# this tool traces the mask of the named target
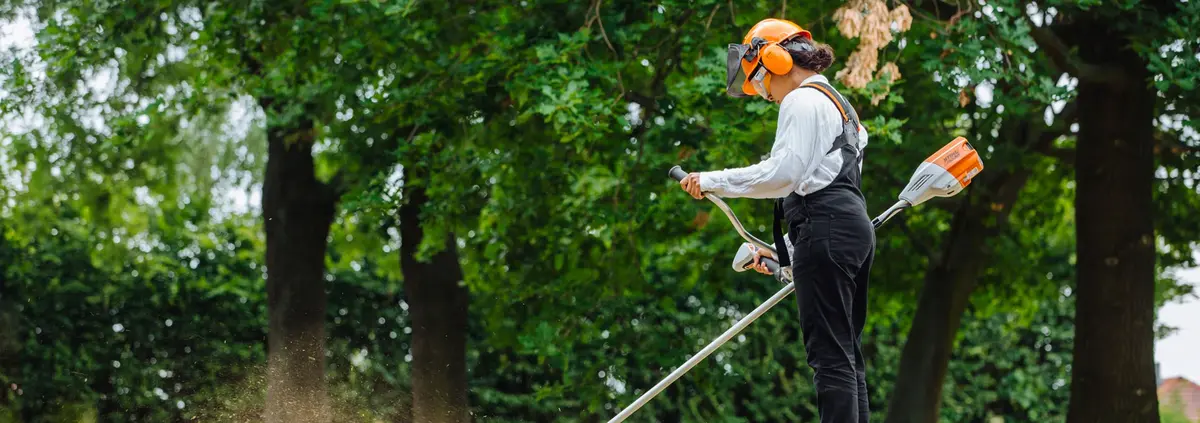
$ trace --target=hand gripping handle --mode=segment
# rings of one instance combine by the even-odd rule
[[[681,181],[689,174],[683,170],[680,166],[676,165],[670,169],[669,174],[670,177],[677,181]]]
[[[779,263],[775,260],[769,257],[762,257],[760,260],[761,263],[765,264],[770,271],[772,275],[779,275],[780,269]]]

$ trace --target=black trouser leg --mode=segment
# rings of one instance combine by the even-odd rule
[[[800,224],[797,228],[794,245],[795,253],[793,272],[801,321],[801,330],[808,356],[808,363],[813,371],[821,423],[843,423],[864,421],[868,413],[866,393],[865,368],[861,354],[861,332],[865,322],[865,306],[866,290],[857,289],[860,271],[869,269],[869,258],[873,249],[873,232],[863,237],[859,222],[844,222],[832,224],[822,219]]]
[[[858,410],[859,414],[858,423],[869,423],[870,415],[865,359],[862,353],[862,333],[865,327],[870,269],[873,263],[874,249],[873,247],[867,258],[855,276],[855,292],[853,308],[853,320],[855,332],[856,374],[858,385],[857,391],[858,399]]]

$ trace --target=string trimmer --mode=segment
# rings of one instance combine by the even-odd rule
[[[876,229],[902,210],[916,206],[936,197],[951,197],[962,191],[983,168],[983,164],[978,154],[965,138],[958,137],[929,157],[919,166],[904,189],[899,195],[899,200],[871,222]],[[609,421],[609,423],[622,422],[697,364],[742,331],[768,310],[794,291],[795,285],[791,278],[790,269],[780,269],[778,262],[771,257],[764,257],[762,261],[779,281],[786,284],[785,286],[715,339]],[[773,246],[760,240],[747,232],[737,217],[720,197],[711,193],[703,193],[706,198],[718,206],[729,219],[738,233],[746,240],[735,255],[732,265],[734,270],[740,272],[745,271],[753,261],[754,254],[751,245],[769,252],[772,257],[779,257]],[[679,165],[669,170],[669,176],[678,182],[688,175]]]

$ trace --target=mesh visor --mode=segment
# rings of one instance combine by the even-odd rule
[[[747,79],[741,63],[743,58],[752,46],[745,44],[729,44],[727,52],[727,84],[726,88],[727,94],[733,97],[749,97],[750,95],[744,92],[743,85]]]

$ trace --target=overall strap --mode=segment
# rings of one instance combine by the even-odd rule
[[[843,122],[847,124],[843,129],[858,129],[862,127],[861,123],[856,112],[846,99],[839,94],[832,86],[826,83],[817,81],[819,82],[809,82],[801,85],[800,88],[811,88],[820,91],[836,105],[843,118]],[[831,153],[849,144],[848,138],[853,137],[857,140],[857,132],[849,134],[844,131],[842,135],[837,138],[831,148],[826,154]]]
[[[831,153],[849,145],[852,136],[855,141],[855,153],[861,163],[862,156],[858,150],[857,145],[858,135],[856,130],[862,127],[857,114],[851,105],[829,84],[822,82],[808,82],[799,87],[804,88],[811,88],[820,91],[836,105],[843,118],[843,133],[836,138],[830,150],[826,154]],[[789,254],[784,236],[787,236],[781,228],[781,222],[787,221],[783,207],[784,199],[777,199],[774,209],[773,230],[773,239],[778,255],[778,262],[782,268],[791,265]]]
[[[816,81],[802,84],[800,87],[817,89],[836,104],[843,117],[844,121],[852,121],[857,125],[862,125],[855,111],[848,101],[843,97],[830,85],[824,82]]]

